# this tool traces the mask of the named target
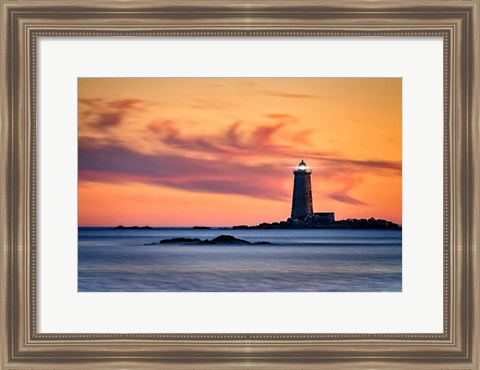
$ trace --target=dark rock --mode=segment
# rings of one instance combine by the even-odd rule
[[[207,239],[203,240],[196,238],[181,238],[165,239],[160,241],[160,244],[182,244],[205,245],[253,245],[270,244],[272,243],[262,241],[262,242],[251,243],[251,242],[241,239],[235,237],[230,235],[222,235],[210,240]],[[147,245],[156,244],[154,243],[146,244]]]
[[[228,235],[221,235],[209,241],[205,241],[208,243],[219,244],[251,244],[251,243],[247,241],[242,239],[236,238],[234,236]]]
[[[212,227],[202,226],[193,226],[192,229],[203,229],[210,230],[211,228]]]
[[[148,226],[141,226],[143,227],[135,226],[126,226],[128,227],[121,225],[117,226],[113,229],[152,229],[152,227]]]

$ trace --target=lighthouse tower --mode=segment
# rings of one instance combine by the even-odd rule
[[[292,202],[291,219],[300,219],[308,215],[313,214],[313,204],[311,186],[311,170],[308,169],[306,163],[302,160],[298,166],[296,170],[293,171],[294,175],[294,185]]]

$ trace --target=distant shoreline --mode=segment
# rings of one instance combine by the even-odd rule
[[[92,228],[90,229],[100,228],[116,230],[154,230],[171,229],[194,230],[232,230],[255,229],[342,229],[372,229],[395,230],[402,230],[402,226],[387,220],[370,218],[371,219],[350,219],[335,221],[329,223],[319,224],[312,223],[308,224],[298,220],[291,220],[269,223],[263,223],[251,226],[245,225],[237,225],[228,227],[214,226],[147,226],[149,225],[141,226],[136,225],[130,226],[119,225],[117,226],[78,226],[79,229]]]

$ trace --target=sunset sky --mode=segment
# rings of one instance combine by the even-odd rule
[[[78,83],[79,181],[78,194],[79,226],[149,225],[154,226],[227,226],[286,220],[290,216],[293,181],[292,169],[303,159],[312,170],[313,203],[315,212],[335,212],[336,219],[376,217],[402,223],[402,83],[400,78],[79,78]]]

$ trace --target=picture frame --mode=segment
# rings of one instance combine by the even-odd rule
[[[0,218],[1,226],[0,345],[1,367],[5,369],[40,368],[122,368],[271,369],[312,368],[475,369],[480,368],[480,278],[479,263],[480,229],[479,60],[479,24],[480,4],[478,0],[454,1],[429,0],[417,1],[276,1],[108,1],[104,0],[78,1],[61,0],[17,1],[1,0],[1,36],[1,147]],[[236,36],[247,37],[270,36],[410,36],[441,36],[444,41],[444,121],[445,125],[444,166],[445,237],[444,246],[444,333],[367,334],[350,333],[314,334],[232,333],[218,334],[84,334],[38,333],[37,325],[36,263],[37,259],[36,138],[37,113],[36,66],[37,40],[43,36],[53,37],[140,36],[172,37],[177,36]]]

